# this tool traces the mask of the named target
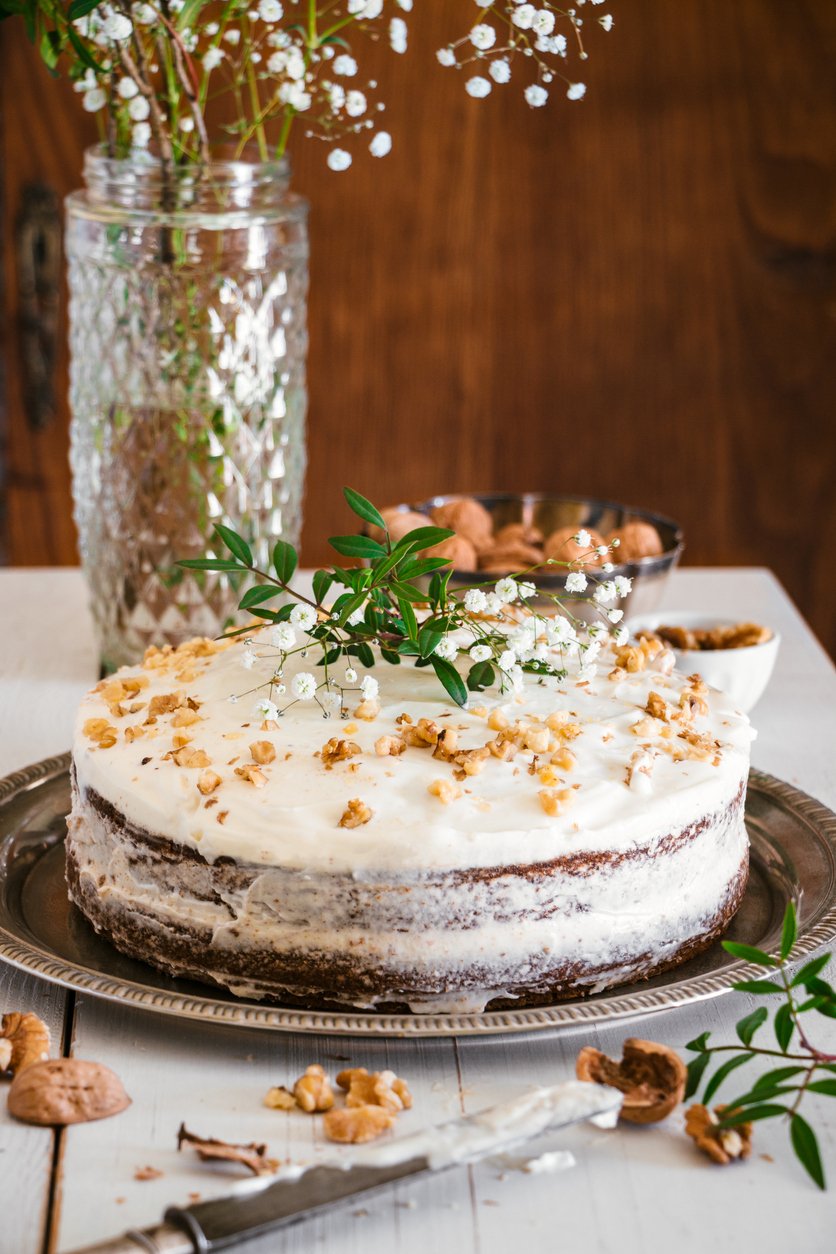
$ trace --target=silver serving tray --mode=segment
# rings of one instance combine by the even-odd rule
[[[130,960],[98,937],[66,895],[63,852],[69,797],[69,755],[43,761],[0,781],[0,958],[45,979],[81,991],[156,1012],[238,1026],[276,1030],[364,1036],[423,1037],[503,1034],[581,1025],[652,1013],[724,994],[748,967],[728,956],[719,943],[700,956],[671,972],[608,992],[537,1007],[477,1013],[406,1015],[305,1010],[267,1006],[189,981],[167,978],[144,964]],[[836,937],[836,814],[789,785],[753,769],[750,775],[745,817],[751,842],[751,877],[744,901],[726,936],[770,951],[779,948],[781,922],[788,899],[797,901],[800,934],[794,955],[800,959]]]

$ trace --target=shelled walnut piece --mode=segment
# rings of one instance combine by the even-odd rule
[[[345,1106],[337,1106],[328,1077],[321,1066],[313,1064],[295,1082],[292,1093],[284,1086],[271,1087],[264,1099],[264,1104],[274,1109],[291,1110],[298,1107],[310,1114],[324,1112],[323,1127],[327,1138],[338,1143],[357,1144],[371,1141],[393,1126],[396,1114],[412,1107],[412,1097],[406,1082],[389,1070],[371,1073],[365,1068],[347,1068],[336,1076],[337,1087],[345,1093]]]
[[[725,1106],[718,1106],[712,1111],[702,1104],[693,1104],[686,1112],[685,1131],[694,1141],[697,1147],[705,1153],[715,1162],[721,1165],[728,1165],[732,1160],[745,1159],[751,1154],[752,1124],[748,1122],[722,1129],[720,1122],[729,1109]]]
[[[33,1013],[11,1012],[3,1015],[0,1025],[0,1077],[8,1072],[12,1075],[17,1075],[28,1066],[47,1060],[49,1056],[50,1040],[49,1030],[45,1023]]]
[[[681,651],[711,651],[744,648],[760,645],[771,639],[773,634],[770,629],[751,622],[745,622],[711,629],[689,628],[673,625],[661,625],[652,633],[641,633],[651,638],[655,637]]]
[[[579,1080],[613,1086],[625,1095],[619,1117],[628,1122],[642,1124],[658,1122],[667,1117],[683,1099],[687,1075],[685,1066],[677,1054],[667,1046],[630,1037],[623,1042],[621,1062],[617,1062],[592,1047],[583,1047],[576,1060],[576,1073]]]

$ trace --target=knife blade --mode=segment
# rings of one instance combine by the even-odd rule
[[[359,1152],[349,1160],[289,1170],[277,1181],[253,1180],[230,1195],[185,1207],[169,1207],[162,1223],[97,1244],[76,1249],[72,1254],[169,1254],[210,1254],[301,1220],[402,1181],[503,1152],[541,1134],[587,1120],[612,1126],[617,1118],[622,1098],[618,1090],[571,1080],[561,1085],[537,1090],[515,1099]]]

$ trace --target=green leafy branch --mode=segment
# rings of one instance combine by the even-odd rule
[[[310,597],[290,586],[299,561],[295,548],[282,540],[274,546],[270,571],[257,568],[247,540],[221,524],[214,531],[229,555],[183,560],[178,565],[189,569],[255,576],[257,582],[243,593],[238,609],[273,625],[299,621],[297,606],[304,605],[312,611],[299,647],[283,647],[270,684],[279,683],[286,658],[318,645],[325,678],[319,687],[330,685],[329,669],[339,658],[356,659],[367,669],[375,665],[375,646],[382,660],[394,666],[409,658],[416,667],[431,667],[453,702],[463,706],[470,692],[479,692],[498,682],[502,688],[514,687],[521,672],[564,679],[566,669],[518,645],[516,652],[508,632],[526,622],[533,627],[532,643],[538,632],[557,638],[558,650],[576,648],[592,660],[597,650],[595,635],[616,631],[604,609],[598,607],[603,626],[593,625],[586,640],[578,640],[568,603],[576,598],[551,594],[545,598],[563,611],[562,618],[542,615],[524,603],[536,590],[524,580],[536,567],[504,580],[479,582],[450,591],[450,559],[426,553],[454,536],[455,532],[434,526],[419,527],[394,543],[380,510],[354,489],[344,488],[345,500],[355,515],[384,538],[379,540],[366,533],[332,537],[329,542],[340,556],[365,561],[363,566],[335,566],[314,572]],[[466,594],[504,585],[505,601],[490,614],[473,613]],[[468,664],[464,677],[454,662],[463,650],[447,638],[464,630]],[[571,562],[549,561],[548,565],[577,569],[591,553]],[[246,635],[253,627],[238,627],[225,635]],[[268,604],[282,597],[290,599],[275,608]]]
[[[698,1055],[689,1063],[686,1098],[695,1095],[709,1067],[723,1054],[729,1054],[707,1082],[701,1099],[706,1105],[732,1073],[759,1057],[780,1059],[783,1065],[770,1069],[757,1078],[750,1090],[728,1102],[720,1126],[725,1127],[772,1118],[786,1119],[794,1152],[815,1183],[823,1190],[827,1186],[816,1134],[798,1110],[807,1094],[836,1097],[836,1054],[823,1053],[810,1042],[802,1016],[814,1013],[836,1020],[836,991],[820,975],[833,957],[829,952],[808,961],[793,976],[788,969],[797,935],[797,918],[794,903],[789,901],[784,916],[780,948],[777,958],[753,946],[725,941],[722,945],[730,955],[771,970],[772,978],[746,979],[733,984],[735,990],[762,996],[781,995],[784,1000],[773,1016],[772,1026],[777,1049],[753,1044],[754,1038],[770,1017],[768,1007],[761,1006],[735,1024],[740,1044],[709,1045],[710,1033],[705,1032],[685,1046]]]

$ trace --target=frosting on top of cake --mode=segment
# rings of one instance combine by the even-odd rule
[[[253,711],[275,668],[278,656],[265,629],[253,633],[256,662],[248,667],[252,649],[241,641],[192,641],[176,650],[150,651],[142,665],[123,669],[91,691],[80,705],[73,754],[79,787],[93,789],[138,828],[198,850],[210,863],[222,856],[259,864],[369,876],[397,869],[414,873],[544,862],[564,855],[643,847],[728,804],[730,789],[747,778],[751,727],[729,698],[669,669],[670,655],[632,646],[602,654],[599,674],[580,682],[576,664],[564,681],[527,675],[521,692],[500,694],[496,689],[472,695],[465,710],[449,700],[431,668],[378,664],[379,699],[365,702],[360,692],[346,692],[348,718],[328,717],[315,701],[295,703],[276,721]],[[295,655],[284,664],[284,683],[300,671],[316,671],[315,660]]]

